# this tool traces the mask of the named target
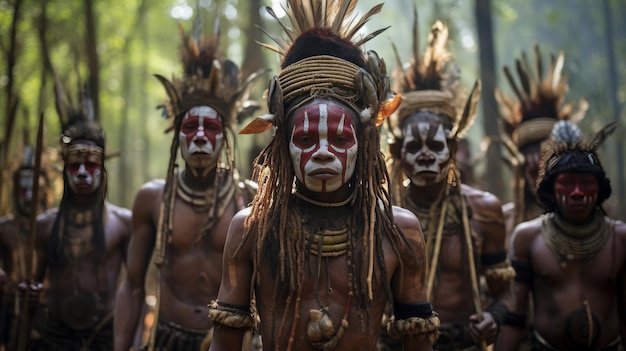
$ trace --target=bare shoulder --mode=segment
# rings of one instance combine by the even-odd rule
[[[131,210],[123,207],[112,204],[108,202],[106,204],[107,211],[109,216],[111,216],[115,218],[124,224],[130,231],[130,226],[132,215]]]
[[[498,197],[491,193],[477,189],[467,185],[463,184],[462,187],[462,192],[467,198],[469,203],[473,210],[486,210],[492,212],[502,212],[502,205],[500,200]]]
[[[224,252],[225,256],[232,256],[237,251],[245,252],[242,256],[249,256],[253,247],[251,238],[245,238],[244,234],[246,227],[245,222],[251,212],[251,207],[247,207],[238,211],[231,220],[230,227],[229,226]],[[246,242],[242,245],[242,240],[246,240]]]
[[[625,245],[626,243],[626,223],[623,222],[619,220],[615,220],[614,229],[615,234]]]
[[[147,182],[143,184],[140,188],[137,193],[136,198],[147,198],[155,196],[161,194],[165,185],[165,179],[156,179]]]
[[[404,208],[396,206],[393,206],[392,209],[395,222],[399,228],[403,230],[406,229],[410,229],[421,228],[420,223],[418,219],[414,213]]]
[[[529,253],[533,242],[541,234],[543,215],[530,221],[523,222],[516,226],[512,234],[511,243],[511,247],[513,256]]]
[[[515,204],[512,202],[508,202],[502,205],[502,211],[506,219],[507,218],[512,217],[514,214],[515,208]]]
[[[111,214],[123,220],[130,219],[132,213],[131,210],[123,207],[112,204],[108,202],[107,203],[107,211]]]
[[[38,224],[50,224],[50,225],[55,221],[59,211],[58,208],[51,208],[38,215],[37,220]]]

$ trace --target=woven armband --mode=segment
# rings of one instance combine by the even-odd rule
[[[395,339],[400,339],[404,336],[417,336],[419,340],[422,340],[427,337],[431,344],[434,344],[438,338],[440,333],[439,331],[440,321],[436,312],[432,311],[432,306],[430,303],[422,304],[394,304],[395,315],[389,319],[387,326],[387,331],[390,336]],[[412,316],[409,314],[419,314],[424,317]],[[423,315],[430,310],[430,315]],[[402,319],[396,318],[403,315]]]
[[[509,326],[521,329],[525,328],[527,323],[527,316],[524,314],[520,314],[509,312],[507,312],[504,317],[503,324]]]
[[[511,263],[516,273],[515,277],[515,281],[518,282],[527,284],[528,286],[532,286],[533,274],[532,269],[529,263],[513,260]]]
[[[513,268],[508,260],[504,261],[486,268],[483,274],[485,278],[490,279],[504,281],[509,281],[516,277],[516,272],[514,268]]]
[[[495,321],[498,325],[498,326],[502,325],[506,315],[509,313],[507,308],[503,303],[499,301],[495,301],[485,309],[485,311],[490,313]]]
[[[214,300],[209,306],[209,317],[213,322],[229,328],[249,330],[253,330],[254,326],[254,319],[249,307],[250,306],[241,306],[233,305]]]

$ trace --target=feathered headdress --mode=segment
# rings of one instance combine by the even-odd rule
[[[257,72],[251,75],[241,82],[239,68],[235,63],[224,57],[220,50],[220,35],[219,18],[215,22],[214,34],[206,36],[202,34],[202,25],[199,15],[195,20],[191,33],[186,33],[179,23],[179,33],[181,41],[180,52],[180,58],[183,68],[182,77],[173,77],[171,81],[160,75],[155,75],[163,85],[169,98],[162,106],[165,110],[166,117],[172,119],[174,125],[180,124],[183,116],[191,107],[204,105],[214,108],[219,114],[225,127],[235,129],[240,113],[248,109],[244,102],[248,98],[253,80],[257,77]]]
[[[275,42],[276,46],[261,43],[261,45],[283,56],[282,70],[279,75],[271,80],[267,92],[269,113],[254,120],[239,133],[246,134],[254,134],[263,132],[273,126],[280,127],[289,111],[317,97],[329,96],[341,100],[360,114],[362,122],[366,122],[375,117],[374,121],[379,125],[396,109],[401,99],[391,91],[385,63],[374,51],[369,51],[364,57],[358,48],[388,28],[380,29],[362,37],[356,38],[359,31],[370,19],[382,9],[383,4],[376,5],[360,18],[354,12],[358,0],[327,1],[323,0],[288,0],[285,11],[292,27],[281,22],[273,10],[266,6],[267,12],[277,21],[287,36],[283,38],[264,32]]]
[[[403,101],[399,108],[388,120],[390,130],[395,138],[401,138],[400,125],[405,118],[419,111],[426,111],[443,116],[449,120],[452,128],[447,138],[458,139],[463,137],[465,133],[475,120],[481,89],[480,81],[477,80],[468,98],[464,88],[461,84],[458,68],[446,70],[448,64],[453,59],[447,47],[448,41],[448,28],[441,21],[436,21],[431,28],[426,49],[421,55],[419,45],[419,30],[417,10],[414,6],[413,41],[413,56],[408,64],[403,66],[395,45],[394,50],[398,63],[398,68],[394,74],[395,82],[395,90],[402,93]]]
[[[278,46],[262,45],[283,55],[280,73],[271,79],[266,93],[269,113],[252,121],[239,133],[260,133],[272,127],[277,131],[269,144],[255,160],[255,178],[259,186],[248,217],[242,245],[250,238],[255,241],[254,264],[256,273],[264,266],[279,279],[286,282],[289,296],[285,310],[289,310],[294,300],[299,302],[304,284],[305,260],[295,259],[307,255],[305,236],[301,224],[298,206],[294,206],[293,184],[296,178],[289,153],[289,131],[286,127],[290,112],[315,99],[324,98],[342,102],[358,114],[361,122],[357,124],[358,146],[354,176],[350,181],[352,194],[349,204],[354,210],[349,219],[348,249],[354,263],[349,268],[351,272],[347,283],[361,312],[368,313],[376,281],[387,281],[385,269],[380,263],[385,261],[381,238],[386,238],[396,248],[404,238],[393,220],[391,200],[384,186],[389,180],[380,146],[380,124],[395,110],[401,99],[392,92],[384,61],[372,50],[364,54],[360,46],[380,33],[382,29],[356,39],[357,33],[370,18],[381,10],[382,4],[376,6],[360,17],[353,14],[358,0],[288,0],[285,10],[290,21],[290,27],[280,21],[271,8],[267,8],[268,13],[274,17],[287,35],[286,39],[269,35]],[[279,328],[277,340],[269,340],[277,344],[286,321],[269,323],[268,328]],[[390,287],[385,285],[385,295],[390,302],[393,296]],[[333,346],[316,344],[316,348],[327,348]],[[331,341],[336,342],[341,337],[339,332]],[[363,316],[363,323],[371,319]]]
[[[515,80],[512,70],[506,66],[502,69],[514,93],[514,97],[508,97],[500,90],[496,90],[496,97],[501,109],[503,126],[504,138],[512,141],[518,150],[508,150],[513,154],[510,156],[520,158],[513,153],[530,144],[543,141],[549,137],[553,126],[558,120],[568,120],[576,124],[584,117],[588,107],[588,101],[583,98],[579,100],[577,108],[574,103],[564,103],[565,94],[568,90],[567,77],[562,74],[564,63],[564,55],[561,51],[556,57],[552,56],[550,65],[545,73],[539,45],[535,45],[535,55],[534,70],[525,53],[522,53],[522,58],[516,60],[515,67],[519,80],[519,85]]]
[[[610,196],[611,192],[610,182],[605,173],[597,154],[597,150],[607,137],[617,129],[617,122],[611,122],[605,126],[592,138],[584,138],[571,127],[561,124],[555,126],[553,133],[557,138],[550,140],[542,146],[542,152],[538,182],[537,196],[540,203],[547,211],[554,211],[556,204],[554,193],[554,182],[557,175],[564,172],[583,173],[591,173],[597,177],[600,188],[597,203],[600,204]]]
[[[79,85],[78,92],[78,99],[74,100],[71,95],[67,94],[58,76],[55,76],[55,106],[60,119],[62,133],[60,140],[62,154],[64,158],[68,147],[75,139],[86,139],[94,142],[96,146],[102,149],[102,155],[104,158],[105,142],[105,137],[103,131],[98,122],[98,116],[96,116],[91,96],[86,86]]]

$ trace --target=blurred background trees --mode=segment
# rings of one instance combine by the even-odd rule
[[[47,152],[45,159],[51,172],[56,173],[55,191],[58,200],[61,190],[60,163],[56,153],[60,124],[54,106],[54,71],[75,96],[80,84],[87,84],[96,99],[95,105],[107,136],[107,154],[116,155],[106,161],[109,177],[109,200],[130,208],[137,189],[147,180],[164,176],[172,136],[163,133],[168,124],[156,108],[165,98],[164,90],[152,75],[156,73],[169,77],[181,74],[178,59],[178,24],[188,31],[196,14],[201,13],[210,31],[216,15],[221,17],[221,42],[224,49],[246,74],[267,66],[269,71],[256,82],[253,97],[260,99],[269,77],[277,72],[279,58],[255,43],[269,41],[256,26],[262,26],[275,35],[281,31],[261,7],[268,5],[278,10],[279,0],[0,0],[0,163],[2,173],[0,215],[10,212],[10,173],[16,166],[26,130],[33,143],[39,111],[45,111]],[[497,134],[497,107],[493,98],[494,87],[510,92],[502,73],[502,65],[512,65],[522,52],[531,53],[535,43],[539,44],[544,54],[563,52],[571,90],[565,100],[577,100],[584,96],[590,101],[590,109],[581,126],[589,134],[611,120],[622,120],[616,134],[606,142],[601,155],[614,188],[614,194],[608,204],[614,217],[624,219],[626,213],[623,164],[624,153],[626,88],[626,37],[619,33],[626,33],[626,2],[617,0],[437,0],[387,0],[381,14],[368,23],[366,32],[391,25],[389,29],[366,45],[384,57],[390,71],[397,65],[390,42],[396,44],[402,63],[409,59],[411,44],[412,2],[418,6],[422,48],[433,21],[440,19],[450,26],[451,46],[465,85],[470,87],[477,78],[482,78],[484,91],[480,115],[469,135],[470,152],[476,157],[483,136]],[[497,149],[475,161],[475,176],[480,186],[497,194],[505,201],[511,198],[508,171]],[[269,135],[237,137],[237,159],[245,175],[249,177],[251,158],[268,141]],[[360,0],[358,9],[363,12],[380,1]]]

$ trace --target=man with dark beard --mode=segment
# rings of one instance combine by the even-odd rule
[[[573,138],[551,141],[543,147],[537,193],[539,201],[547,213],[535,219],[522,223],[516,227],[511,240],[511,258],[517,272],[514,286],[515,296],[510,301],[509,320],[517,322],[503,327],[495,350],[516,350],[523,338],[529,299],[533,300],[533,350],[564,350],[573,351],[618,350],[626,338],[626,224],[606,217],[601,205],[611,195],[611,186],[597,155],[597,149],[608,134],[615,129],[615,124],[609,124],[591,141]]]

